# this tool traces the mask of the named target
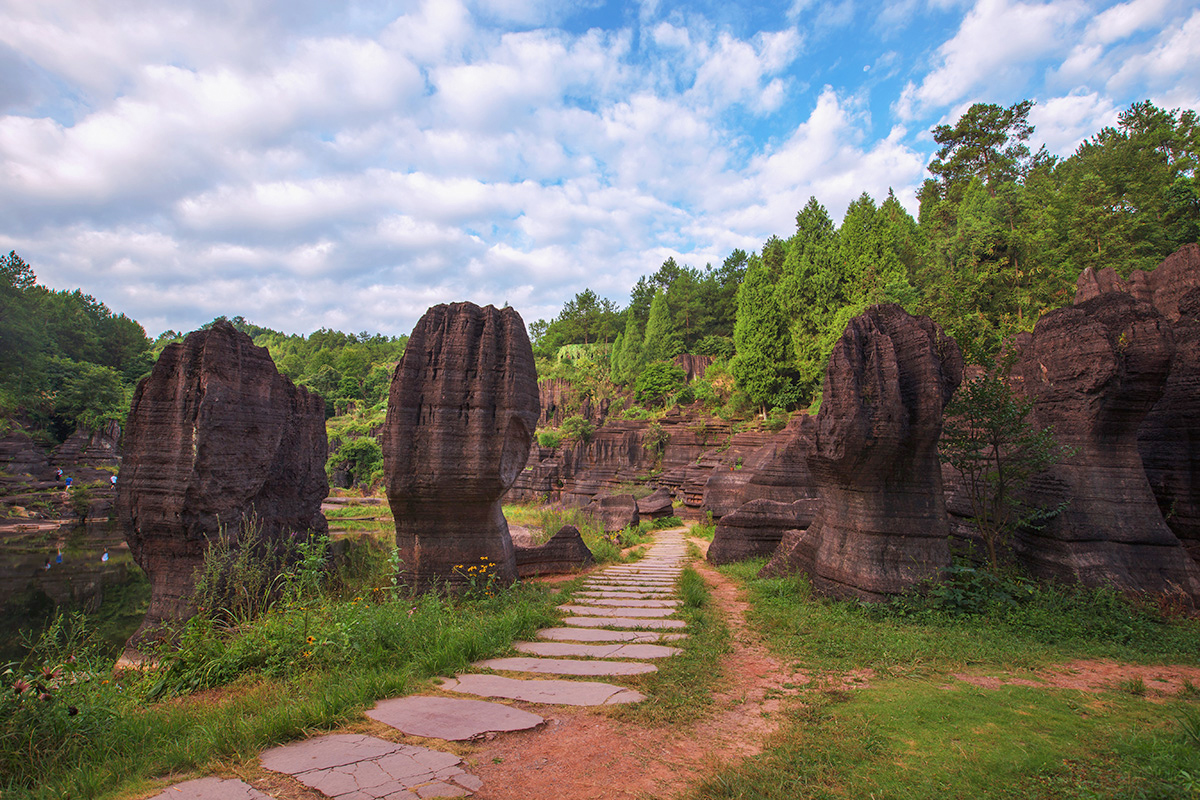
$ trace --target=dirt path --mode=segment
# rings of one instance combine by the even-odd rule
[[[784,695],[798,691],[780,689],[784,683],[798,685],[807,681],[807,676],[792,672],[768,654],[764,644],[748,632],[745,617],[748,606],[732,583],[700,560],[692,564],[708,583],[713,604],[724,614],[731,633],[731,650],[722,661],[723,673],[712,714],[701,723],[684,728],[673,726],[649,727],[616,719],[600,710],[541,706],[534,709],[546,718],[546,724],[533,731],[504,735],[475,747],[466,758],[472,772],[484,780],[484,787],[474,796],[491,800],[614,800],[618,798],[672,797],[725,764],[759,752],[765,739],[778,728],[777,711]]]

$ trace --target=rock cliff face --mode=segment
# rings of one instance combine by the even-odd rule
[[[1200,288],[1200,244],[1192,243],[1184,246],[1166,259],[1154,270],[1149,273],[1134,269],[1128,280],[1121,279],[1111,267],[1097,271],[1092,268],[1085,269],[1078,278],[1075,304],[1078,305],[1108,292],[1121,292],[1151,305],[1170,321],[1177,321],[1181,317],[1180,302],[1188,292]]]
[[[401,561],[400,580],[421,590],[462,583],[465,579],[456,566],[486,558],[494,562],[496,579],[509,583],[518,577],[514,554],[500,500],[525,466],[539,412],[538,390],[532,351],[522,318],[515,310],[458,303],[431,307],[416,325],[392,382],[381,442],[389,500],[394,516]]]
[[[942,426],[943,409],[962,379],[963,362],[958,345],[928,318],[911,316],[895,305],[874,306],[852,320],[830,356],[821,411],[814,420],[803,422],[808,462],[820,499],[820,508],[806,532],[789,532],[764,570],[767,574],[783,574],[800,569],[808,572],[819,592],[879,600],[936,574],[950,563],[940,466],[936,449]]]
[[[1044,316],[1031,334],[1022,335],[1015,344],[1019,357],[1013,371],[1014,387],[1033,400],[1035,422],[1040,426],[1053,425],[1058,441],[1076,451],[1032,483],[1029,494],[1032,501],[1050,507],[1067,501],[1065,510],[1040,531],[1026,531],[1017,537],[1014,550],[1036,575],[1156,593],[1182,590],[1195,599],[1200,597],[1200,571],[1163,520],[1138,454],[1138,429],[1163,394],[1175,349],[1170,323],[1150,305],[1127,294],[1111,292]]]
[[[1172,326],[1175,350],[1163,395],[1146,417],[1138,433],[1138,449],[1148,480],[1167,525],[1183,543],[1195,561],[1200,562],[1200,287],[1190,291],[1179,303],[1180,317]]]
[[[193,573],[202,562],[207,537],[234,536],[250,517],[268,539],[327,528],[319,507],[328,490],[324,469],[326,449],[323,400],[279,375],[267,351],[223,321],[209,329],[190,334],[183,343],[170,344],[135,392],[125,431],[125,452],[117,493],[117,513],[134,558],[151,580],[152,594],[147,616],[133,641],[163,622],[187,618]]]
[[[805,431],[811,432],[808,415],[800,414],[792,419],[782,432],[730,468],[714,470],[704,487],[704,505],[719,521],[707,558],[714,563],[726,563],[752,557],[772,555],[785,530],[809,527],[819,505],[816,485],[806,463],[807,443]]]

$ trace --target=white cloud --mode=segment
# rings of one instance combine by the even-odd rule
[[[955,36],[938,49],[938,64],[902,102],[898,109],[913,114],[913,105],[926,108],[944,107],[957,101],[986,83],[993,89],[1009,80],[1014,81],[1038,60],[1066,50],[1069,30],[1085,11],[1077,0],[1059,0],[1047,3],[1027,3],[1011,0],[979,0],[967,14]]]
[[[1068,157],[1085,139],[1099,131],[1103,127],[1116,124],[1118,112],[1111,99],[1096,92],[1078,92],[1065,96],[1041,100],[1030,110],[1029,121],[1035,128],[1032,140],[1043,143],[1051,154]],[[1038,149],[1035,143],[1032,149]]]
[[[1200,61],[1200,10],[1195,10],[1178,29],[1165,31],[1158,36],[1149,50],[1129,56],[1109,81],[1108,89],[1125,89],[1140,84],[1149,86],[1154,93],[1168,104],[1195,105],[1200,99],[1200,72],[1195,68]]]

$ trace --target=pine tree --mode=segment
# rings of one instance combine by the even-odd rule
[[[661,361],[669,361],[682,351],[682,338],[675,327],[668,308],[665,293],[660,290],[656,292],[652,301],[643,344],[643,361],[648,364]]]
[[[767,262],[757,256],[751,256],[745,278],[738,292],[738,311],[734,334],[737,353],[731,364],[731,371],[740,388],[765,412],[768,405],[793,405],[796,401],[796,387],[789,370],[792,362],[787,318],[775,295],[776,288]]]

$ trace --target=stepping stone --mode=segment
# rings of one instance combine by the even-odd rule
[[[545,721],[541,716],[502,704],[468,699],[421,696],[408,696],[381,701],[365,714],[370,717],[410,735],[456,741],[470,740],[488,733],[509,732],[534,728]]]
[[[602,676],[635,675],[658,671],[653,664],[624,661],[592,661],[569,659],[513,657],[483,660],[473,663],[473,667],[498,671],[581,676]]]
[[[674,600],[627,598],[580,598],[579,603],[583,605],[602,607],[670,608],[675,608],[680,605],[680,601]]]
[[[488,697],[496,697],[548,704],[583,706],[611,705],[638,702],[646,698],[641,693],[627,688],[598,682],[562,680],[523,680],[485,674],[463,674],[440,685],[442,690]]]
[[[661,629],[686,627],[686,623],[682,620],[621,617],[617,618],[577,616],[579,617],[567,617],[562,620],[563,624],[568,626],[594,628],[603,627]]]
[[[598,591],[578,591],[573,594],[577,598],[610,599],[641,600],[662,599],[671,596],[665,593],[642,593],[622,591],[609,591],[602,590]]]
[[[371,800],[378,797],[393,800],[417,800],[421,798],[466,796],[482,787],[482,780],[460,768],[461,759],[451,754],[415,746],[398,744],[369,736],[352,734],[330,734],[267,750],[260,757],[263,767],[269,770],[291,775],[302,783],[330,797],[346,800]]]
[[[660,633],[652,631],[632,631],[580,628],[559,627],[539,630],[537,634],[539,638],[556,641],[593,642],[649,642],[670,641],[686,638],[686,634],[670,633]]]
[[[584,587],[589,590],[600,591],[618,591],[672,595],[676,593],[674,585],[665,586],[649,585],[640,582],[624,581],[593,581],[585,582]]]
[[[619,607],[600,607],[569,604],[557,606],[557,610],[568,613],[587,616],[664,618],[676,613],[675,609],[669,608],[640,608],[623,606]]]
[[[269,796],[258,791],[249,785],[237,779],[224,779],[216,777],[207,777],[176,784],[148,800],[272,800]]]
[[[654,644],[627,644],[623,643],[603,644],[580,644],[560,642],[518,642],[514,645],[517,651],[545,657],[576,657],[618,659],[648,659],[669,657],[682,651],[678,648]]]

